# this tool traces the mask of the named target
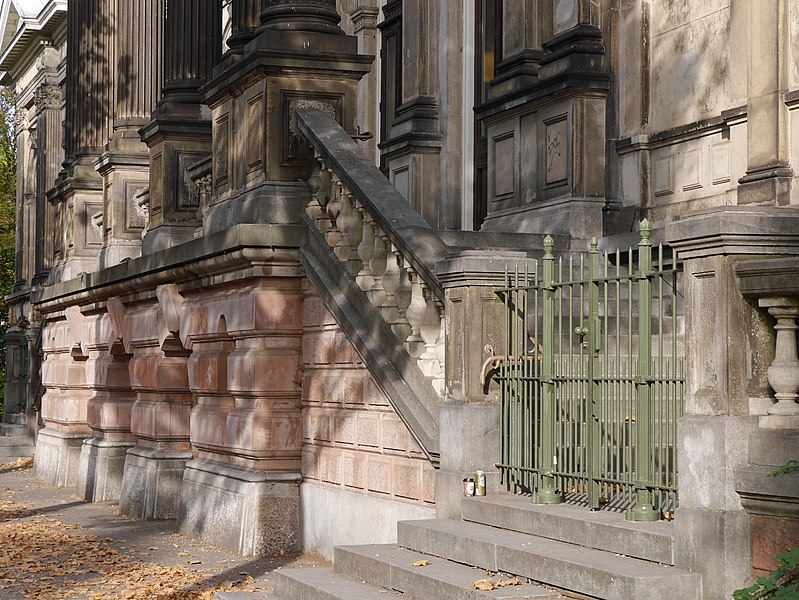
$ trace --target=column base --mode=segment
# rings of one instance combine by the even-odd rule
[[[69,433],[45,428],[39,432],[37,437],[34,467],[34,475],[37,480],[59,487],[74,487],[77,483],[81,449],[84,439],[89,435],[85,433]]]
[[[118,501],[120,497],[125,462],[128,450],[136,445],[133,441],[111,441],[98,438],[84,439],[80,455],[77,482],[77,495],[88,502]]]
[[[300,503],[299,486],[302,478],[300,473],[286,472],[261,472],[233,467],[205,460],[193,460],[187,464],[183,477],[178,514],[178,530],[182,533],[236,552],[244,556],[263,555],[276,555],[282,552],[296,552],[301,550],[300,529]]]
[[[187,451],[173,451],[157,450],[136,446],[128,450],[123,473],[119,503],[120,514],[139,519],[173,519],[177,517],[181,486],[185,465],[191,458],[191,453]]]

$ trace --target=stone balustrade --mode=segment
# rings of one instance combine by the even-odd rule
[[[301,129],[315,147],[315,165],[309,184],[312,195],[306,214],[351,279],[368,299],[375,312],[386,323],[440,397],[444,391],[444,293],[431,267],[446,256],[448,249],[431,228],[370,162],[356,145],[330,117],[321,111],[300,110]]]
[[[444,323],[443,302],[435,293],[424,275],[392,240],[385,227],[378,222],[366,203],[352,192],[321,153],[317,150],[315,170],[310,180],[312,196],[306,210],[308,217],[323,236],[331,251],[343,265],[355,283],[368,298],[375,311],[386,322],[438,394],[442,396],[444,389]]]
[[[799,426],[799,407],[797,403],[799,388],[799,359],[797,355],[797,319],[799,319],[799,298],[789,297],[766,297],[759,299],[758,303],[761,308],[766,308],[771,316],[776,319],[775,357],[767,371],[768,380],[775,393],[776,402],[768,409],[769,423],[781,423],[792,428]]]

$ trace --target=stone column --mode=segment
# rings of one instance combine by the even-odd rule
[[[789,2],[785,0],[764,0],[749,3],[749,52],[747,118],[747,174],[739,180],[738,204],[768,204],[785,205],[791,203],[791,180],[793,173],[790,163],[790,117],[783,97],[789,87],[790,51],[790,37]]]
[[[54,247],[53,243],[54,213],[52,204],[48,202],[45,193],[57,179],[63,158],[61,116],[62,99],[60,87],[55,82],[55,73],[36,89],[35,102],[38,114],[37,123],[37,146],[39,150],[39,160],[37,165],[35,245],[36,249],[33,284],[46,283],[49,271],[53,263]]]
[[[117,264],[122,260],[140,255],[142,231],[145,225],[145,216],[135,201],[135,196],[149,185],[149,151],[138,135],[138,129],[147,124],[160,96],[162,79],[161,56],[162,31],[164,7],[162,0],[114,0],[116,18],[122,23],[137,23],[136,27],[122,28],[115,37],[114,62],[110,71],[115,82],[115,93],[112,99],[113,109],[113,132],[103,154],[96,162],[96,168],[103,178],[103,247],[100,253],[99,266],[103,268]]]
[[[243,54],[244,50],[244,46],[254,38],[257,30],[261,26],[260,16],[263,8],[264,0],[233,0],[231,7],[232,9],[231,19],[232,23],[232,33],[227,42],[230,54]]]
[[[149,254],[192,239],[197,226],[198,192],[185,173],[192,164],[209,156],[211,152],[211,115],[200,94],[200,89],[208,80],[221,55],[222,15],[221,0],[169,0],[166,6],[163,41],[163,97],[159,102],[150,122],[140,130],[142,140],[147,144],[150,154],[149,186],[150,190],[149,223],[142,244],[142,254]]]
[[[53,281],[69,279],[81,272],[91,272],[97,269],[97,257],[102,245],[102,227],[98,227],[95,216],[102,213],[103,182],[93,165],[102,152],[111,132],[111,100],[114,94],[114,79],[111,74],[114,52],[115,24],[112,0],[76,0],[71,2],[67,17],[67,59],[64,169],[47,197],[58,206],[55,211],[63,221],[54,228],[63,235],[57,264],[50,276]]]

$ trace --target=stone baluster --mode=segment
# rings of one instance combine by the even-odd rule
[[[799,359],[797,355],[797,344],[796,340],[797,322],[799,315],[799,298],[774,297],[759,299],[759,305],[764,308],[778,321],[775,326],[776,334],[775,358],[767,372],[768,382],[774,390],[777,402],[770,407],[768,411],[769,415],[788,417],[799,421],[799,405],[797,401],[799,389]]]
[[[411,301],[411,285],[406,260],[398,248],[392,244],[391,250],[396,258],[399,270],[399,280],[397,288],[394,292],[394,296],[397,307],[399,313],[398,317],[391,327],[398,339],[405,340],[411,335],[411,328],[407,316],[407,310]]]
[[[347,240],[350,251],[347,268],[349,273],[355,278],[361,270],[363,265],[358,253],[359,246],[363,237],[364,217],[363,213],[360,209],[354,195],[348,193],[347,200],[351,208],[350,225],[347,234]]]
[[[335,248],[343,236],[338,226],[337,221],[341,211],[341,185],[339,180],[335,173],[331,173],[332,179],[329,199],[324,208],[331,224],[325,234],[325,238],[328,244],[331,248]]]
[[[419,357],[422,353],[424,345],[420,332],[425,319],[426,307],[423,285],[419,276],[411,267],[407,267],[411,289],[411,295],[409,304],[406,310],[407,319],[411,327],[411,333],[405,343],[408,353],[413,357]]]
[[[446,332],[446,321],[443,315],[443,306],[438,304],[440,318],[439,319],[440,328],[438,338],[434,352],[438,367],[437,371],[433,374],[433,384],[434,388],[439,395],[442,395],[444,391],[445,376]]]
[[[376,308],[380,308],[386,300],[386,292],[384,288],[382,279],[386,269],[387,257],[387,247],[379,229],[375,223],[375,233],[373,241],[373,250],[369,265],[374,281],[368,293],[370,301]]]
[[[336,224],[341,236],[336,245],[334,251],[339,260],[346,263],[353,253],[349,240],[349,234],[353,221],[353,214],[352,197],[345,185],[339,181],[337,196],[339,200],[340,211],[336,220]]]
[[[374,242],[373,240],[375,228],[374,220],[365,209],[363,206],[359,206],[359,211],[363,217],[362,226],[362,237],[357,249],[358,256],[361,262],[362,267],[356,277],[356,282],[362,291],[366,292],[371,289],[374,282],[373,274],[370,267],[370,263],[374,247]]]
[[[437,376],[440,368],[440,365],[436,357],[436,346],[438,342],[441,331],[441,317],[438,304],[432,297],[428,290],[425,290],[425,312],[419,332],[424,342],[424,349],[418,360],[419,366],[425,376],[433,378]]]
[[[387,248],[386,259],[386,265],[382,280],[383,289],[385,290],[385,298],[381,307],[381,313],[384,319],[389,325],[393,325],[400,317],[400,312],[396,300],[395,293],[399,289],[401,278],[399,266],[395,254],[391,251],[392,245],[388,237],[384,235],[383,240]]]

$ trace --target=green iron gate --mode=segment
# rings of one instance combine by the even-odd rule
[[[501,458],[498,464],[504,484],[515,492],[531,493],[535,503],[558,503],[565,497],[596,510],[603,506],[626,510],[630,520],[654,520],[677,506],[676,421],[682,414],[684,381],[678,262],[676,254],[662,246],[652,249],[649,222],[641,222],[639,245],[624,252],[600,253],[596,240],[592,240],[589,253],[555,260],[553,238],[545,238],[545,257],[530,270],[508,274],[506,287],[497,291],[507,306],[505,355],[494,357],[501,388]]]

